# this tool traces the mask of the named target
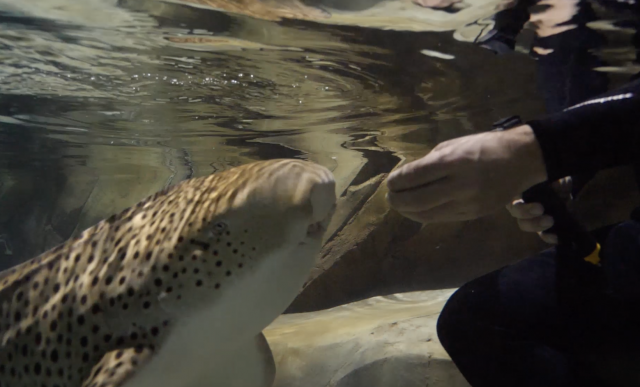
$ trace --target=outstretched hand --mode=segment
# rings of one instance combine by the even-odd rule
[[[441,143],[424,157],[408,164],[391,173],[387,181],[389,192],[387,198],[391,206],[407,218],[423,223],[471,220],[494,212],[507,205],[519,196],[525,190],[547,178],[542,153],[531,128],[526,125],[513,129],[500,132],[486,132],[454,139]]]

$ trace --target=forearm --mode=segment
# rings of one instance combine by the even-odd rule
[[[628,85],[584,102],[544,118],[527,122],[532,129],[541,150],[548,180],[554,180],[567,176],[585,172],[592,172],[612,167],[630,164],[640,160],[640,79]]]

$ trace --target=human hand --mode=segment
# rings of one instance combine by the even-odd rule
[[[544,214],[545,208],[539,203],[526,203],[521,199],[517,199],[508,204],[506,207],[510,214],[517,219],[518,225],[521,230],[527,232],[536,232],[544,242],[551,244],[557,244],[558,240],[557,235],[546,232],[554,224],[554,220],[551,216]],[[562,199],[566,202],[572,200],[571,193],[572,179],[568,177],[554,182],[551,186]]]
[[[528,188],[547,179],[541,151],[531,128],[526,125],[516,128],[499,132],[487,132],[466,136],[441,143],[424,157],[408,164],[391,173],[387,180],[389,191],[387,198],[391,206],[407,218],[423,223],[470,220],[496,211],[510,202]]]

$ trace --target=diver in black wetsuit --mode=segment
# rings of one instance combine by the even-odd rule
[[[640,385],[640,211],[634,211],[630,220],[597,232],[602,248],[600,273],[606,280],[606,287],[596,293],[585,288],[586,299],[567,305],[559,304],[556,292],[556,269],[555,250],[551,249],[467,283],[454,293],[443,310],[438,325],[440,340],[454,362],[473,387],[528,386],[592,386]],[[463,137],[442,143],[426,156],[395,171],[388,179],[390,204],[407,217],[424,222],[473,219],[491,212],[533,185],[586,171],[599,170],[640,161],[640,79],[626,86],[586,101],[569,109],[504,132],[489,132]],[[615,378],[633,382],[606,384]]]
[[[456,291],[443,309],[438,324],[438,334],[441,342],[461,372],[473,387],[640,386],[640,208],[631,213],[629,220],[593,232],[602,247],[600,266],[588,266],[597,281],[582,283],[572,298],[562,297],[560,287],[568,279],[562,278],[555,247],[471,281]],[[555,181],[566,176],[591,176],[599,170],[624,165],[637,165],[640,161],[640,79],[609,92],[602,92],[602,78],[586,78],[584,83],[571,90],[557,85],[558,93],[579,90],[569,97],[551,93],[547,95],[549,115],[503,132],[487,132],[448,141],[440,144],[420,160],[407,164],[390,175],[388,181],[390,205],[407,217],[425,223],[472,219],[494,212],[538,183]],[[519,208],[532,211],[531,217],[539,216],[542,210],[536,203],[528,203]],[[562,65],[576,63],[574,59],[582,54],[578,46]],[[549,44],[564,44],[557,36]],[[550,82],[547,91],[558,83]]]

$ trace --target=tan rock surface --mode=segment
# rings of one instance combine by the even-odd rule
[[[442,290],[399,294],[387,297],[378,297],[317,312],[283,315],[263,331],[272,350],[276,365],[275,387],[386,387],[391,386],[414,387],[465,387],[470,386],[456,368],[439,342],[436,331],[437,317],[453,290]]]

